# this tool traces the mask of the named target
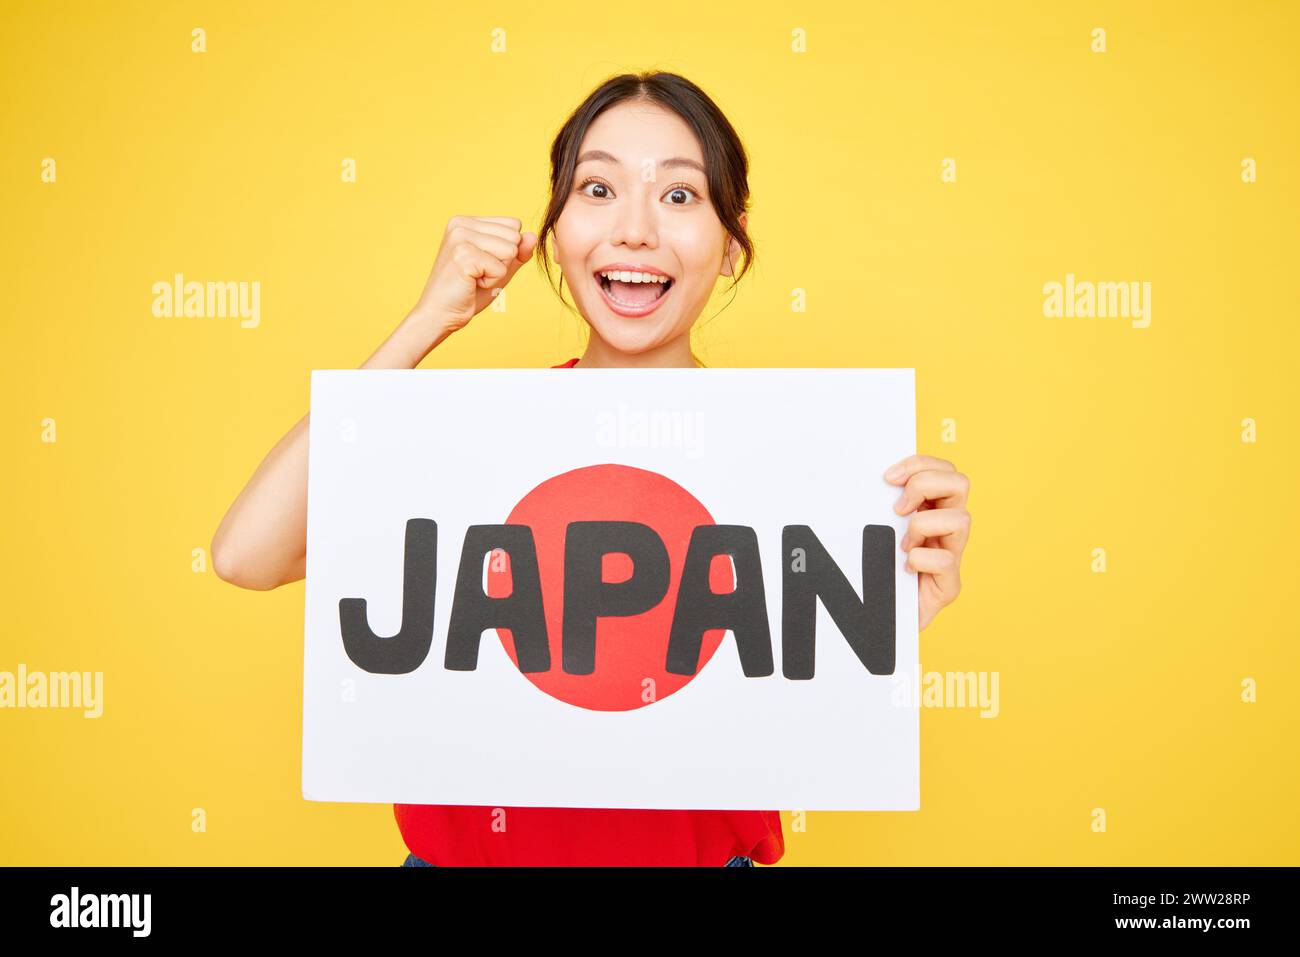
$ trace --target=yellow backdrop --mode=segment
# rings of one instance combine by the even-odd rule
[[[951,459],[972,478],[973,528],[960,597],[921,637],[925,672],[998,674],[998,716],[953,706],[922,709],[922,811],[890,814],[785,813],[788,864],[1274,864],[1298,862],[1296,558],[1296,321],[1299,6],[1293,3],[711,4],[665,2],[631,12],[588,5],[377,3],[7,3],[0,32],[5,376],[1,376],[7,508],[0,670],[102,671],[105,711],[93,720],[72,709],[0,709],[0,864],[393,864],[405,854],[389,805],[309,804],[300,795],[303,586],[243,592],[217,579],[205,554],[220,517],[267,450],[306,410],[310,369],[357,367],[415,303],[450,215],[513,215],[535,231],[544,208],[549,138],[590,89],[611,73],[657,67],[683,73],[711,92],[750,148],[758,264],[727,308],[700,328],[697,347],[709,365],[915,366],[921,451]],[[505,312],[486,312],[425,360],[425,367],[542,366],[578,355],[582,329],[529,266],[509,288]],[[153,285],[184,279],[260,283],[259,320],[155,316]],[[1047,316],[1048,283],[1150,283],[1145,316]]]

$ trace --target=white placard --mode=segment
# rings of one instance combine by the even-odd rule
[[[917,582],[898,544],[909,521],[892,510],[899,493],[881,474],[916,449],[914,373],[912,369],[517,369],[513,370],[318,370],[312,374],[305,628],[303,795],[317,801],[605,808],[873,810],[919,810],[919,718],[912,687],[919,672]],[[471,671],[447,667],[448,633],[468,529],[504,525],[515,510],[536,516],[536,548],[550,654],[549,671],[523,673],[496,629],[483,631]],[[635,521],[663,532],[670,565],[664,599],[644,613],[599,618],[591,674],[566,672],[562,550],[577,541],[569,522]],[[707,566],[751,587],[761,578],[763,602],[747,601],[746,654],[762,662],[752,613],[766,605],[772,671],[748,676],[731,629],[693,676],[659,674],[685,566],[682,529],[710,524],[694,516],[701,507],[716,525],[752,528],[762,574],[740,574],[741,558],[723,556]],[[786,555],[786,527],[807,527],[856,593],[860,614],[879,616],[881,589],[892,585],[893,636],[878,627],[865,630],[874,655],[893,647],[892,673],[872,673],[818,598],[805,619],[816,624],[813,677],[787,677],[782,605],[809,570],[807,549]],[[569,575],[573,612],[630,574],[654,597],[655,562],[614,555],[592,581]],[[485,581],[506,566],[520,578],[510,597],[528,596],[526,558],[498,550],[478,559],[460,610],[503,607],[484,598]],[[436,523],[436,586],[427,573],[405,597],[406,530],[412,518]],[[433,596],[432,627],[422,659],[414,630],[381,649],[403,629],[404,598],[415,607],[426,593]],[[864,603],[864,529],[888,535],[892,552]],[[345,645],[341,603],[360,600],[372,639],[353,643],[363,668]],[[628,673],[644,664],[647,648],[654,656],[653,675]],[[464,663],[465,627],[457,627],[458,662]],[[369,670],[376,660],[403,673]]]

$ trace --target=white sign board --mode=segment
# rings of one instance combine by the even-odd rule
[[[900,489],[882,479],[885,468],[916,451],[914,374],[910,369],[532,369],[524,370],[329,370],[312,375],[306,581],[303,794],[316,801],[564,807],[750,810],[919,810],[919,718],[913,688],[918,672],[917,579],[898,544],[909,520],[892,511]]]

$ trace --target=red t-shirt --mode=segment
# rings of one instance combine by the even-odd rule
[[[746,856],[761,864],[773,864],[784,855],[784,839],[779,811],[709,811],[650,809],[609,809],[395,804],[394,815],[409,852],[433,864],[443,866],[619,866],[721,866],[733,856]],[[553,368],[572,368],[579,359],[575,358]]]

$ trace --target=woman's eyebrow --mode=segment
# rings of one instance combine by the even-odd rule
[[[706,172],[703,165],[699,162],[693,159],[682,157],[672,157],[658,162],[659,167],[666,168],[686,167],[695,169],[702,173]],[[606,151],[597,149],[584,152],[577,159],[575,166],[590,161],[603,161],[618,163],[618,158]]]

